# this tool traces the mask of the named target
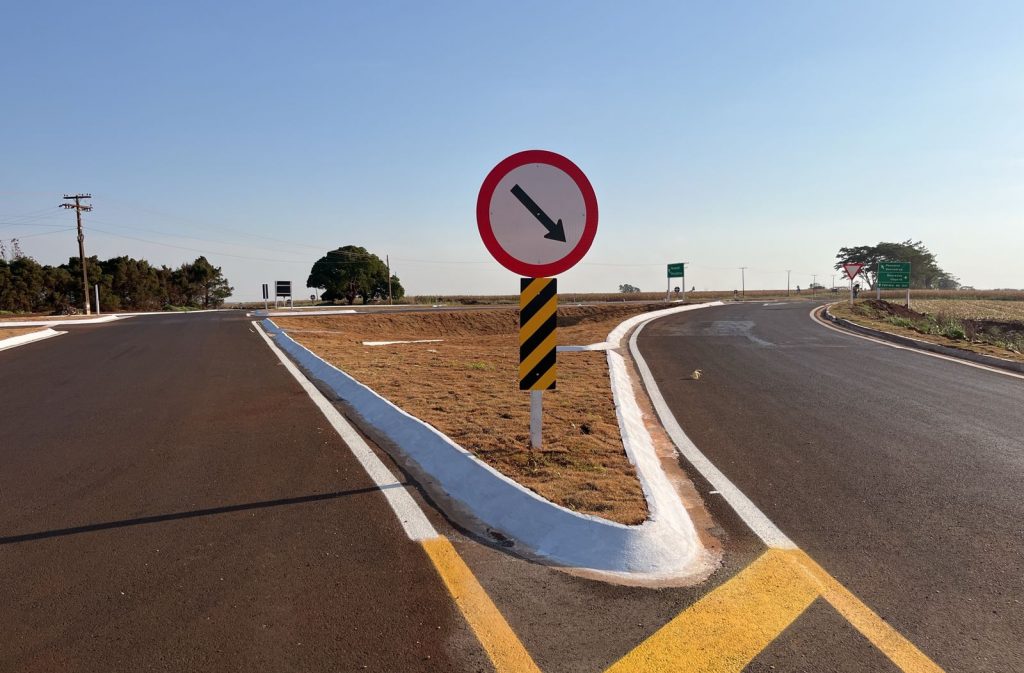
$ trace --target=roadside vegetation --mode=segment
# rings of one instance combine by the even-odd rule
[[[46,328],[40,327],[8,328],[4,328],[0,327],[0,341],[9,338],[40,331],[42,331]]]
[[[411,414],[432,425],[499,471],[548,499],[570,509],[633,525],[647,519],[646,503],[634,470],[623,449],[609,382],[606,354],[601,351],[558,353],[558,389],[544,393],[543,449],[531,450],[529,439],[529,394],[518,389],[518,310],[507,308],[455,312],[386,313],[278,318],[274,321],[298,341]],[[604,341],[610,331],[625,318],[665,305],[632,304],[615,306],[562,306],[558,313],[560,345],[583,345]],[[443,339],[439,342],[366,347],[362,341]]]
[[[904,305],[876,299],[858,300],[852,307],[844,301],[829,308],[833,314],[865,326],[998,357],[1024,361],[1024,301],[998,300],[963,300],[937,299],[912,301],[912,310]]]
[[[89,280],[91,301],[94,284],[98,284],[100,305],[104,312],[128,310],[159,310],[220,307],[233,290],[219,267],[214,266],[202,256],[175,269],[153,266],[148,261],[122,256],[101,261],[95,256],[86,259],[86,270]],[[73,313],[84,307],[81,260],[77,257],[70,258],[67,264],[57,266],[43,265],[22,253],[15,239],[5,246],[0,243],[0,313]]]

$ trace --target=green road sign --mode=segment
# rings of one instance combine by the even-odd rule
[[[910,287],[910,282],[911,262],[878,262],[877,285],[879,289],[906,289]]]
[[[675,263],[667,265],[667,278],[680,278],[685,277],[684,263]]]

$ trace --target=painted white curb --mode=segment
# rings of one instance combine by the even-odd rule
[[[47,329],[36,332],[0,339],[0,351],[20,346],[37,341],[61,335],[68,332],[58,331],[48,328]]]
[[[635,466],[648,504],[650,518],[641,525],[629,526],[569,510],[547,500],[498,472],[431,426],[409,414],[291,339],[268,318],[261,322],[266,331],[312,378],[319,380],[353,408],[369,426],[392,442],[417,480],[441,503],[449,506],[446,513],[462,523],[472,522],[515,542],[519,550],[562,565],[640,579],[656,580],[692,576],[704,570],[709,560],[686,509],[662,469],[633,392],[622,355],[607,351],[614,400],[626,454]],[[608,338],[618,333],[617,341],[632,326],[655,317],[721,303],[677,307],[638,316],[617,327]]]
[[[130,316],[123,316],[111,314],[94,318],[74,319],[67,319],[55,318],[51,320],[20,321],[0,322],[0,327],[25,327],[48,326],[46,327],[69,325],[84,325],[104,323],[110,322],[122,319]]]

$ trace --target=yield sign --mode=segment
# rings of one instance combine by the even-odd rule
[[[843,269],[850,280],[852,280],[860,273],[864,266],[864,264],[858,263],[848,263],[843,265]]]

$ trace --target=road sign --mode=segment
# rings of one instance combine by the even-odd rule
[[[262,283],[262,296],[265,301],[269,298],[268,288],[268,284],[264,283],[263,285]]]
[[[877,286],[880,289],[904,289],[910,287],[911,262],[896,262],[886,261],[878,263]]]
[[[291,297],[291,281],[275,281],[275,288],[276,286],[275,293],[276,291],[275,297]]]
[[[477,220],[479,232],[487,249],[500,264],[514,273],[534,278],[552,276],[562,273],[578,263],[590,248],[596,234],[598,219],[597,199],[591,184],[583,172],[567,158],[552,152],[541,150],[529,150],[509,156],[492,169],[482,184],[477,201]]]
[[[519,337],[520,351],[519,382],[521,390],[546,390],[555,389],[557,376],[556,349],[557,280],[553,278],[521,278],[520,312],[520,330]]]
[[[851,281],[860,273],[864,266],[864,264],[858,263],[846,263],[848,264],[843,264],[843,268],[847,276]]]
[[[667,274],[668,278],[681,278],[685,277],[685,263],[671,263],[667,265]]]

